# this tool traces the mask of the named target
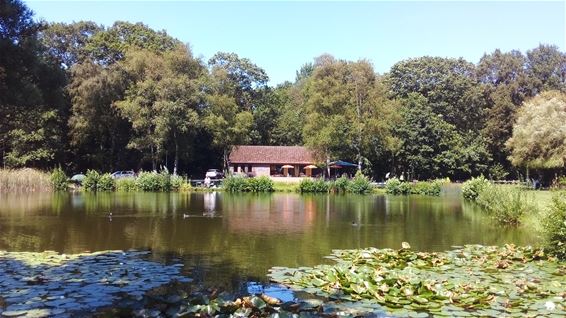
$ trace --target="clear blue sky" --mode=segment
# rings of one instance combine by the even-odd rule
[[[166,30],[170,35],[190,44],[195,55],[206,60],[219,51],[234,52],[249,59],[267,71],[273,85],[288,80],[294,80],[296,70],[322,53],[329,53],[339,58],[351,60],[366,58],[372,61],[377,72],[384,73],[395,63],[406,58],[428,55],[447,57],[462,57],[476,64],[484,53],[499,48],[505,51],[518,49],[524,52],[543,43],[556,45],[564,52],[566,45],[566,1],[540,2],[481,1],[465,2],[448,1],[390,2],[264,2],[118,1],[24,1],[36,13],[36,17],[52,22],[69,22],[83,20],[91,20],[108,26],[117,20],[144,23],[155,29]]]

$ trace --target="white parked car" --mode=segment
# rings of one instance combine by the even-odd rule
[[[220,179],[224,177],[224,175],[222,171],[218,169],[210,169],[206,172],[205,177],[205,178],[207,177],[211,179]]]

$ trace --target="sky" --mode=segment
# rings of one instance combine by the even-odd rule
[[[194,55],[206,61],[218,51],[237,53],[266,70],[272,85],[295,79],[295,71],[321,54],[328,53],[338,58],[350,60],[369,59],[378,73],[386,73],[397,61],[422,56],[461,57],[476,64],[484,53],[489,53],[498,48],[504,51],[516,49],[525,52],[541,44],[553,44],[566,52],[566,1],[438,1],[369,1],[357,2],[335,1],[266,1],[230,2],[160,1],[59,1],[27,0],[26,4],[35,12],[37,18],[52,22],[67,22],[90,20],[108,26],[117,20],[143,23],[157,30],[164,30],[169,34],[190,45]]]

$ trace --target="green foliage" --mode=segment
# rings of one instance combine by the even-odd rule
[[[141,191],[153,192],[166,191],[171,191],[171,177],[167,171],[163,171],[159,173],[154,171],[152,172],[140,172],[136,180],[136,188]]]
[[[566,260],[566,192],[560,192],[555,194],[547,212],[544,217],[543,220],[544,231],[546,240],[545,249],[551,254],[563,260]]]
[[[84,179],[82,183],[83,188],[88,191],[96,191],[98,187],[98,183],[100,179],[100,175],[97,171],[88,169],[86,173]]]
[[[237,176],[229,176],[223,180],[223,187],[226,191],[233,192],[274,192],[274,186],[273,182],[270,178],[265,176],[250,178],[241,177]]]
[[[515,187],[490,185],[492,184],[482,187],[476,199],[477,204],[484,208],[496,221],[502,224],[515,225],[520,224],[522,215],[538,213],[537,207],[526,191]]]
[[[561,299],[566,281],[561,262],[546,256],[544,250],[527,246],[521,247],[508,244],[500,247],[495,246],[468,245],[443,252],[411,251],[409,243],[403,242],[401,249],[372,249],[335,250],[327,258],[333,260],[333,264],[323,264],[312,267],[289,268],[285,267],[274,267],[268,272],[271,280],[297,290],[335,299],[352,304],[351,309],[370,303],[379,305],[387,311],[387,316],[419,317],[439,313],[452,317],[465,316],[482,316],[497,317],[509,315],[510,310],[523,316],[527,312],[540,316],[546,316],[563,309],[559,301],[554,304],[554,299]],[[555,307],[551,310],[544,306],[545,302]],[[497,300],[493,295],[493,290],[497,290]]]
[[[170,186],[171,190],[175,191],[179,191],[183,186],[184,188],[184,184],[187,183],[184,177],[177,175],[172,175],[170,178]]]
[[[68,188],[67,183],[68,185],[68,178],[65,173],[60,166],[51,172],[50,179],[54,190],[59,191],[66,191]]]
[[[371,183],[368,177],[364,176],[362,172],[358,170],[355,176],[349,184],[347,190],[348,188],[348,192],[358,194],[364,194],[370,192],[372,188]]]
[[[331,183],[329,182],[323,181],[325,180],[321,178],[319,179],[314,179],[306,178],[302,180],[301,181],[299,185],[299,192],[304,193],[328,193],[331,187]]]
[[[274,191],[273,182],[269,177],[265,176],[260,176],[262,177],[247,178],[248,186],[248,191],[253,192],[272,192]]]
[[[385,184],[386,193],[390,194],[399,195],[417,194],[422,195],[437,196],[441,195],[442,185],[447,181],[440,179],[430,181],[408,182],[404,182],[396,178],[392,178],[387,180]]]
[[[136,179],[134,178],[120,178],[115,180],[115,190],[119,192],[130,192],[137,191],[136,183]]]
[[[107,192],[115,190],[116,184],[115,186],[115,181],[112,177],[110,173],[105,173],[101,175],[100,176],[97,183],[97,191],[102,191]]]
[[[462,188],[462,194],[465,199],[470,200],[476,200],[480,194],[483,190],[491,185],[490,181],[488,181],[484,176],[475,177],[470,179],[463,183]]]
[[[341,177],[335,180],[332,185],[332,190],[335,192],[343,193],[347,192],[351,184],[351,181],[347,178],[345,176],[341,176]]]
[[[238,176],[228,176],[223,180],[222,184],[224,189],[229,192],[246,192],[248,191],[247,186],[247,182],[246,178]]]

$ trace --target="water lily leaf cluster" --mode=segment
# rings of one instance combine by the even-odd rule
[[[273,267],[269,274],[272,280],[292,288],[339,300],[376,303],[380,305],[391,314],[405,316],[424,314],[451,316],[507,316],[566,315],[566,264],[547,256],[540,249],[507,245],[502,247],[473,245],[458,247],[446,252],[413,252],[407,243],[400,250],[371,248],[358,250],[335,250],[328,258],[334,260],[336,264],[295,268]]]
[[[26,252],[10,252],[0,251],[0,317],[36,317],[71,316],[80,313],[91,313],[100,308],[112,305],[119,299],[128,298],[141,300],[147,291],[175,280],[189,283],[190,279],[181,275],[181,264],[167,265],[142,259],[149,252],[141,251],[105,251],[70,255],[60,254],[50,251],[40,253]]]

